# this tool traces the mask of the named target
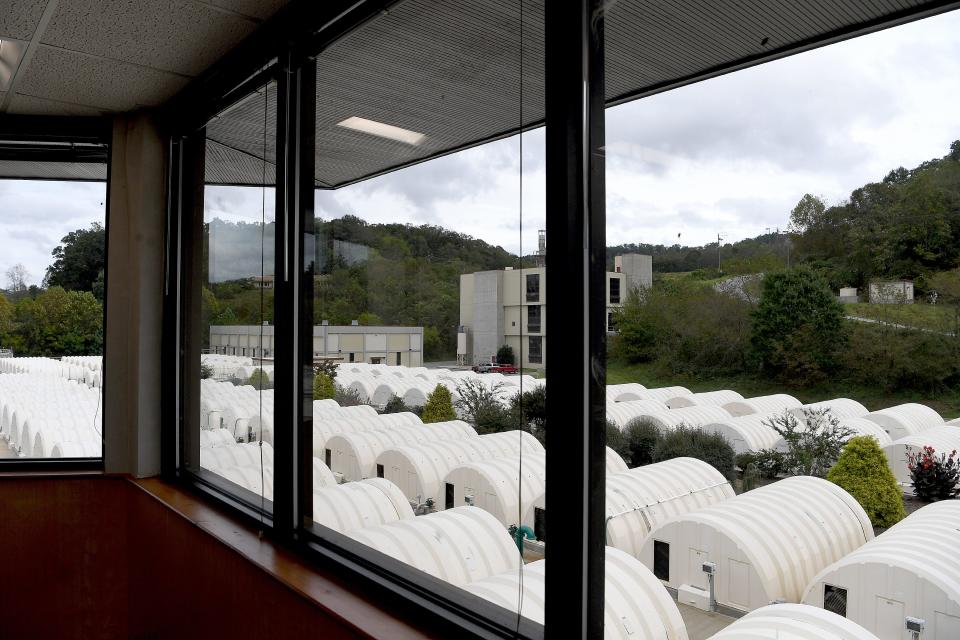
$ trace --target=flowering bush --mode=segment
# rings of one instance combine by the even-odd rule
[[[920,451],[907,453],[908,465],[915,495],[922,500],[929,501],[954,498],[958,493],[957,485],[960,480],[960,464],[957,459],[957,451],[953,450],[949,455],[942,453],[938,455],[933,447],[925,446]]]

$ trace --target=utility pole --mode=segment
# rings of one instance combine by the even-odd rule
[[[723,236],[722,234],[718,233],[717,237],[718,251],[717,249],[718,267],[718,273],[722,275],[721,260],[721,248],[722,244]]]

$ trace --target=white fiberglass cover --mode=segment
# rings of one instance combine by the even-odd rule
[[[934,410],[924,405],[916,403],[906,403],[900,405],[872,412],[863,417],[879,424],[894,440],[945,424],[943,418]]]
[[[770,605],[760,608],[735,621],[723,630],[711,636],[708,640],[878,640],[877,636],[839,615],[814,607],[799,604],[783,603]]]
[[[743,399],[741,394],[732,390],[719,390],[715,391],[695,393],[691,395],[680,395],[666,400],[666,403],[670,409],[674,409],[692,406],[721,406],[727,403]]]
[[[372,548],[455,585],[462,586],[497,574],[518,571],[522,561],[517,545],[500,522],[482,509],[466,506],[375,527],[353,531],[350,536]]]
[[[847,618],[882,637],[890,637],[892,623],[902,628],[904,617],[925,619],[924,640],[954,640],[960,637],[960,558],[956,551],[960,543],[960,501],[949,500],[926,505],[879,536],[823,570],[811,581],[802,600],[806,604],[823,607],[825,593],[835,594],[842,588]]]
[[[393,483],[381,478],[371,478],[358,482],[349,482],[334,487],[317,490],[313,492],[313,521],[338,531],[346,533],[355,530],[384,524],[414,517],[413,510],[405,497]]]
[[[790,409],[790,413],[797,417],[802,422],[805,418],[805,411],[824,411],[836,419],[861,418],[869,413],[868,409],[861,403],[851,399],[845,398],[837,398],[803,405],[801,407]]]
[[[729,418],[715,422],[704,424],[701,429],[706,432],[719,434],[725,438],[734,449],[736,454],[751,452],[772,448],[781,437],[771,424],[778,414],[750,414],[741,416]]]
[[[726,409],[716,406],[704,405],[706,406],[694,406],[647,413],[640,416],[656,426],[662,431],[670,431],[681,427],[694,428],[699,428],[706,424],[720,422],[730,419],[731,415]]]
[[[669,410],[667,405],[661,401],[653,400],[632,400],[613,403],[607,401],[606,410],[606,417],[607,421],[613,422],[621,431],[625,430],[628,425],[632,420],[641,418],[647,414]]]
[[[677,605],[666,590],[647,568],[634,558],[609,546],[605,554],[605,601],[604,640],[687,640],[688,636]],[[545,597],[546,561],[542,560],[524,565],[522,572],[512,571],[466,585],[466,590],[516,613],[519,603],[518,593],[522,593],[521,615],[542,625],[545,619]]]
[[[740,400],[736,400],[723,405],[734,417],[755,414],[765,414],[782,413],[791,409],[799,408],[801,404],[799,400],[787,394],[772,394],[774,395],[761,396]]]
[[[639,557],[649,567],[654,568],[654,550],[659,546],[661,561],[665,549],[670,572],[663,580],[669,587],[705,590],[708,586],[702,563],[713,562],[716,566],[715,582],[717,603],[748,612],[774,601],[799,602],[807,585],[818,572],[873,538],[872,525],[863,509],[852,496],[833,483],[815,477],[799,476],[781,480],[714,505],[676,517],[650,532]]]

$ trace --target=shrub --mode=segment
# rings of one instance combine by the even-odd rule
[[[960,467],[956,458],[956,449],[949,454],[943,453],[937,455],[934,447],[926,446],[921,451],[908,453],[908,468],[911,474],[911,480],[915,495],[922,500],[929,501],[948,499],[956,497],[958,492],[957,485],[960,472]]]
[[[647,419],[639,418],[628,422],[623,433],[625,444],[626,453],[624,457],[629,467],[633,468],[653,463],[653,452],[657,444],[661,441],[663,436],[658,427]]]
[[[455,419],[457,416],[453,406],[452,397],[451,393],[445,386],[438,384],[435,388],[428,396],[423,408],[422,419],[423,423],[429,423],[447,421]]]
[[[330,377],[332,381],[337,377],[338,365],[333,359],[322,359],[314,365],[314,370],[315,374],[323,373]]]
[[[200,379],[208,379],[213,377],[214,372],[213,367],[207,364],[200,364]]]
[[[680,457],[690,457],[699,459],[711,465],[729,480],[733,480],[735,476],[734,465],[734,451],[732,447],[722,435],[704,432],[699,429],[693,429],[682,425],[675,429],[663,434],[662,438],[654,448],[652,457],[654,462],[658,462]]]
[[[499,399],[499,392],[503,386],[499,383],[489,387],[479,380],[466,379],[457,385],[458,398],[456,406],[467,421],[471,423],[479,433],[494,433],[516,428],[520,426],[519,420],[512,420],[510,415]]]
[[[256,389],[260,390],[269,388],[269,376],[260,368],[255,368],[249,377],[246,381],[246,384],[251,385]]]
[[[626,460],[629,467],[629,449],[627,445],[627,441],[625,436],[613,421],[606,420],[606,438],[607,446],[614,450],[619,455]]]
[[[891,526],[906,516],[900,488],[888,466],[886,457],[876,440],[870,436],[859,436],[850,439],[845,446],[836,464],[827,475],[827,479],[836,484],[852,495],[860,504],[866,512],[874,526],[883,527]]]
[[[497,352],[497,362],[501,364],[515,365],[515,355],[511,345],[502,345]]]
[[[770,421],[764,423],[774,429],[785,441],[787,449],[783,459],[783,470],[793,475],[809,475],[823,478],[829,469],[837,460],[845,443],[854,432],[840,425],[839,421],[826,410],[812,410],[804,409],[805,424],[801,423],[794,415],[786,411],[781,415],[773,417]]]
[[[361,398],[358,391],[355,390],[348,387],[344,387],[334,382],[335,392],[333,398],[341,407],[356,406],[366,404]]]
[[[546,385],[541,385],[531,390],[516,394],[511,398],[510,405],[511,414],[515,417],[517,422],[527,427],[535,434],[541,434],[545,431],[546,423]]]
[[[380,413],[383,414],[387,414],[408,412],[412,411],[410,407],[406,405],[402,398],[401,398],[394,393],[388,401]]]
[[[785,472],[786,467],[785,462],[785,456],[782,452],[771,449],[765,449],[755,452],[747,452],[737,455],[735,460],[736,466],[745,472],[747,468],[751,465],[755,468],[759,478],[772,479]]]
[[[314,376],[313,385],[313,391],[312,395],[314,400],[331,399],[335,397],[337,390],[333,380],[326,372],[317,371]]]

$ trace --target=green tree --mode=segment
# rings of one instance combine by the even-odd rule
[[[773,417],[769,421],[764,423],[772,428],[785,440],[786,448],[783,464],[785,469],[793,475],[807,475],[823,477],[838,458],[845,443],[854,432],[841,425],[838,419],[834,417],[826,410],[805,409],[803,423],[789,411]]]
[[[391,414],[396,413],[411,412],[411,408],[405,404],[402,398],[401,398],[394,393],[385,405],[383,409],[380,413],[383,414]]]
[[[105,261],[105,230],[101,224],[93,223],[89,229],[80,229],[69,233],[61,239],[61,244],[52,251],[53,262],[46,271],[45,283],[47,287],[60,286],[67,290],[92,291],[95,283],[104,267]]]
[[[798,268],[767,275],[763,281],[760,301],[752,316],[753,320],[751,344],[763,368],[800,384],[818,381],[836,368],[840,353],[847,340],[843,308],[835,298],[824,279],[808,268]]]
[[[546,419],[546,385],[539,385],[533,389],[515,394],[510,401],[510,413],[514,420],[514,424],[523,425],[543,443],[545,439]]]
[[[510,345],[504,344],[497,350],[497,362],[500,364],[514,365],[516,361],[514,351]]]
[[[0,292],[0,341],[5,340],[12,331],[14,327],[15,306]]]
[[[808,230],[823,226],[825,222],[824,215],[827,208],[822,198],[808,194],[804,195],[791,212],[790,217],[790,227],[792,231],[803,233]]]
[[[85,355],[102,353],[103,341],[103,308],[90,292],[66,291],[60,287],[52,287],[35,298],[23,298],[16,304],[14,317],[16,325],[10,342],[17,355],[59,357],[65,355]]]
[[[888,527],[898,522],[906,516],[901,490],[888,466],[886,457],[876,440],[870,436],[857,436],[848,441],[835,465],[827,475],[827,479],[836,484],[852,495],[865,510],[873,525],[879,527]]]
[[[319,371],[315,373],[313,383],[313,400],[332,399],[336,394],[336,390],[334,381],[332,377],[323,371]]]
[[[478,380],[465,379],[457,385],[458,398],[455,406],[460,409],[462,415],[482,434],[500,432],[520,427],[519,421],[511,421],[511,417],[499,399],[499,393],[503,387],[499,383],[490,387]],[[425,416],[427,410],[425,405],[424,412]]]
[[[432,392],[428,395],[421,418],[424,423],[442,422],[456,419],[457,416],[453,406],[452,396],[449,390],[445,386],[438,384]]]
[[[663,438],[663,435],[658,427],[647,419],[639,418],[628,422],[624,431],[624,437],[627,452],[624,457],[629,467],[633,468],[653,463],[653,453],[656,447]]]

